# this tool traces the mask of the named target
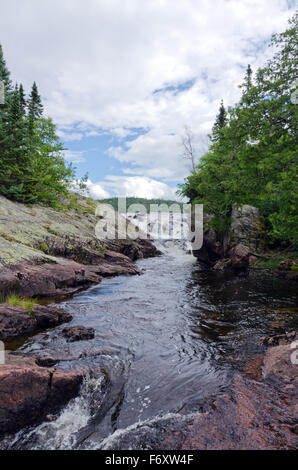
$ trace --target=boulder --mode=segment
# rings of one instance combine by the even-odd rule
[[[72,320],[72,316],[68,313],[59,308],[53,307],[49,305],[34,305],[30,312],[23,308],[3,303],[5,304],[0,304],[0,339],[5,341],[10,340],[33,333],[36,331],[56,326]]]
[[[252,206],[245,205],[240,208],[234,208],[231,215],[232,220],[229,232],[223,237],[219,238],[214,230],[209,226],[213,216],[208,215],[204,215],[203,223],[204,227],[203,238],[203,244],[201,250],[194,250],[193,254],[199,261],[212,267],[216,270],[222,271],[229,269],[236,271],[246,270],[255,260],[254,253],[263,248],[263,238],[262,234],[259,210]]]
[[[95,336],[95,330],[92,328],[87,328],[83,326],[72,326],[70,327],[64,328],[62,331],[63,336],[67,339],[68,342],[72,342],[84,340],[89,340],[94,338]]]
[[[0,366],[0,435],[16,432],[25,427],[42,421],[48,413],[56,413],[72,398],[78,394],[83,378],[90,372],[85,368],[80,368],[73,370],[68,370],[56,369],[45,367],[38,367],[35,356],[28,356],[7,352],[5,358],[5,364]]]
[[[260,214],[259,210],[255,207],[248,205],[244,205],[240,208],[234,207],[231,216],[232,220],[230,230],[229,238],[230,238],[229,242],[230,246],[235,246],[240,244],[245,246],[253,252],[257,251],[262,245],[262,239],[260,236]]]
[[[216,264],[218,260],[222,259],[224,256],[224,247],[222,243],[218,240],[215,231],[210,227],[210,223],[213,217],[209,215],[204,215],[203,222],[203,244],[200,250],[193,250],[193,254],[199,261],[203,263],[211,266]]]

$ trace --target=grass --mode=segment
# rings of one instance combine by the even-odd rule
[[[34,306],[37,302],[37,301],[33,299],[23,298],[18,296],[14,294],[11,294],[6,298],[5,302],[9,304],[10,305],[25,308],[23,309],[28,310],[28,314],[29,314],[33,313],[31,311]]]

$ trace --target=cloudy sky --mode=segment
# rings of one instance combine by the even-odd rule
[[[92,196],[99,198],[115,195],[174,198],[177,184],[182,182],[189,172],[188,163],[182,158],[181,137],[185,125],[192,127],[195,137],[197,157],[206,149],[206,136],[213,124],[221,99],[230,106],[239,98],[239,87],[248,63],[256,70],[272,52],[267,46],[272,33],[286,29],[288,19],[294,12],[296,2],[287,0],[36,0],[0,0],[0,39],[13,79],[23,83],[28,90],[35,79],[45,102],[46,113],[52,117],[58,126],[60,136],[67,149],[64,157],[75,164],[79,176],[89,172],[89,188]]]

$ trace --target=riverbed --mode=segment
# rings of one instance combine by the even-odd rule
[[[294,328],[297,310],[296,284],[260,271],[240,276],[209,271],[200,265],[193,256],[174,244],[164,244],[162,256],[136,262],[143,273],[139,276],[123,276],[105,279],[100,283],[64,302],[62,307],[73,315],[72,324],[95,328],[94,340],[67,343],[61,332],[62,326],[28,339],[19,350],[29,353],[37,352],[50,355],[57,351],[81,357],[80,362],[94,369],[94,373],[83,382],[80,395],[69,403],[59,415],[50,417],[46,422],[6,438],[0,445],[2,449],[142,449],[157,447],[164,429],[175,429],[196,415],[205,411],[216,396],[229,390],[233,378],[251,358],[261,352],[263,347],[259,339],[262,335],[286,332]],[[87,353],[100,348],[103,353],[97,357]]]

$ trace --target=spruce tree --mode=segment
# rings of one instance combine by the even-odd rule
[[[227,114],[224,105],[223,100],[221,100],[221,104],[220,106],[218,115],[216,116],[216,120],[212,130],[211,140],[214,142],[219,140],[221,131],[225,126],[227,122]]]
[[[0,43],[0,80],[4,82],[5,86],[5,91],[8,92],[11,90],[11,84],[10,73],[6,65],[6,63],[4,59],[2,46]]]
[[[29,99],[28,104],[28,113],[29,133],[31,137],[33,135],[34,125],[35,121],[42,116],[43,112],[43,108],[42,101],[37,88],[36,82],[34,82],[32,88]]]
[[[26,111],[27,104],[25,94],[24,89],[22,84],[20,84],[19,89],[19,99],[20,105],[23,115],[25,115]]]

